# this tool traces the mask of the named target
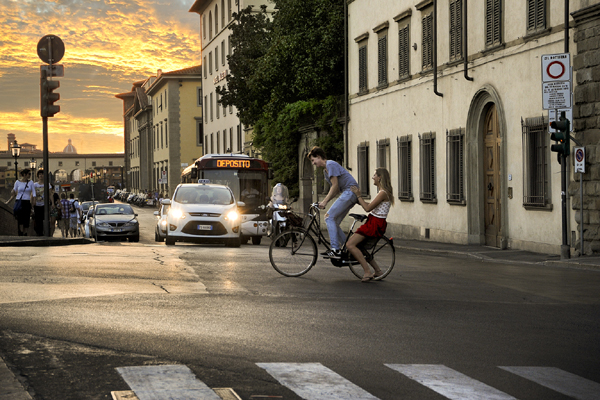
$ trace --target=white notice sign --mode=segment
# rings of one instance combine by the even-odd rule
[[[543,83],[543,109],[552,109],[571,108],[571,85],[569,81],[563,82],[558,81],[552,82]]]
[[[553,54],[543,55],[541,60],[542,74],[542,83],[543,109],[555,109],[568,108],[572,107],[570,53],[562,53],[560,54]]]

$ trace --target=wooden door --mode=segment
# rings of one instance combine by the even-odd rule
[[[500,235],[501,237],[501,208],[500,185],[500,156],[501,140],[496,106],[494,104],[487,112],[485,120],[484,153],[484,170],[485,216],[485,239],[486,245],[497,247],[501,246]]]

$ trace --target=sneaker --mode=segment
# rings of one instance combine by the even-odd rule
[[[341,251],[336,249],[332,249],[324,253],[322,253],[326,259],[341,259]]]

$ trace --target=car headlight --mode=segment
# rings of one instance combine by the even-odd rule
[[[163,228],[166,227],[167,223],[166,219],[164,219],[160,221],[160,224]]]
[[[102,227],[110,227],[110,224],[105,222],[99,222],[98,221],[97,226]]]
[[[184,219],[185,217],[184,213],[179,209],[174,209],[169,212],[169,215],[176,219]]]
[[[136,221],[138,220],[133,220],[131,221],[130,221],[124,224],[124,226],[129,227],[136,226],[138,222]]]
[[[235,221],[239,219],[239,215],[237,211],[233,210],[229,212],[228,212],[226,216],[226,220],[227,219],[231,221]]]

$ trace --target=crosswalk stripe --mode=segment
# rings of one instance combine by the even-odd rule
[[[192,371],[184,365],[162,365],[158,366],[121,367],[116,369],[121,375],[140,400],[222,400],[215,392],[202,382],[196,378]]]
[[[378,400],[377,398],[331,370],[319,363],[257,363],[257,365],[265,370],[282,384],[293,391],[302,398],[308,400]]]
[[[399,372],[442,395],[449,399],[456,400],[516,400],[515,398],[507,394],[458,372],[443,365],[411,364],[384,364],[388,367]]]
[[[579,400],[596,400],[600,399],[600,383],[594,382],[557,368],[553,367],[498,367],[500,368],[551,389],[558,392]]]

